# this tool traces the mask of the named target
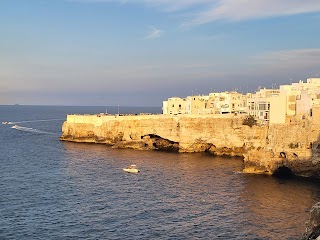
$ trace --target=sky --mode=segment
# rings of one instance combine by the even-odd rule
[[[107,106],[161,106],[163,100],[174,96],[183,97],[222,91],[255,92],[259,87],[274,88],[320,75],[320,0],[143,0],[0,0],[0,104]]]

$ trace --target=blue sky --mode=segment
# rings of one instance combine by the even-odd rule
[[[0,0],[0,104],[83,105],[161,106],[162,101],[172,96],[184,97],[193,94],[206,94],[210,92],[237,90],[244,92],[253,92],[259,87],[270,87],[306,79],[320,74],[320,0],[314,0],[175,0]]]

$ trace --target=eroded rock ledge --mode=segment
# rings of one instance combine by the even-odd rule
[[[143,150],[158,150],[176,152],[207,152],[219,156],[239,156],[244,157],[244,172],[259,174],[280,174],[284,172],[300,176],[320,177],[320,143],[319,139],[320,127],[320,121],[311,118],[297,119],[292,119],[288,124],[260,125],[249,126],[245,125],[243,116],[225,115],[176,116],[160,115],[124,116],[104,115],[68,115],[62,127],[62,135],[60,139],[64,141],[96,143],[111,145],[115,148],[129,148]]]

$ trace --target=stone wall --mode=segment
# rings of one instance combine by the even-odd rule
[[[313,119],[293,120],[288,124],[255,125],[251,127],[243,124],[244,116],[224,115],[180,115],[176,116],[162,115],[117,116],[113,115],[67,115],[67,121],[63,124],[61,140],[77,142],[86,142],[107,144],[114,147],[153,150],[160,150],[182,152],[208,152],[215,155],[244,156],[244,172],[253,173],[273,174],[280,170],[289,169],[293,174],[305,176],[320,176],[319,133],[320,125]]]

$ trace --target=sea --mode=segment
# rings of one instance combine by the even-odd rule
[[[299,239],[303,236],[311,207],[320,200],[320,181],[316,179],[292,177],[288,178],[278,178],[271,176],[242,174],[243,158],[217,157],[202,153],[171,153],[155,151],[143,151],[127,149],[114,149],[107,145],[64,142],[59,140],[62,125],[68,114],[92,114],[104,112],[125,114],[152,113],[160,113],[162,108],[67,106],[49,106],[1,105],[0,110],[0,122],[7,121],[13,124],[0,124],[0,239],[231,239]],[[126,173],[122,169],[131,164],[136,164],[141,171],[137,174]]]

